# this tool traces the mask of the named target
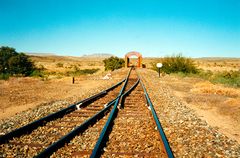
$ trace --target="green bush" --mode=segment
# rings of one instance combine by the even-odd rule
[[[178,72],[187,73],[191,73],[195,74],[199,72],[192,59],[184,57],[180,54],[176,55],[174,55],[170,57],[164,57],[161,62],[162,62],[163,66],[161,69],[164,72],[168,74],[173,73],[180,73]],[[157,71],[158,71],[158,68],[156,67],[156,63],[152,63],[153,69]]]
[[[240,86],[240,71],[232,71],[214,72],[213,74],[213,72],[209,70],[205,71],[204,70],[200,70],[199,73],[195,74],[191,74],[181,73],[181,72],[176,74],[181,77],[198,77],[203,79],[208,80],[213,83],[218,83],[233,87],[235,87],[239,88]]]
[[[2,46],[1,48],[0,46],[0,72],[1,74],[18,75],[28,76],[36,69],[34,65],[27,55],[26,55],[23,53],[17,53],[14,48],[6,47]]]
[[[124,60],[117,57],[113,57],[113,56],[109,58],[103,60],[105,68],[105,70],[109,70],[114,71],[112,70],[118,69],[124,67],[125,62]]]
[[[38,70],[34,70],[31,74],[30,76],[35,77],[39,77],[43,78],[45,76],[43,72],[43,71],[36,69]]]
[[[212,71],[208,70],[204,71],[206,70],[200,69],[199,68],[198,73],[194,74],[185,74],[185,78],[186,76],[191,77],[199,77],[206,80],[211,80],[213,78],[214,74]]]
[[[8,80],[10,76],[11,75],[2,73],[1,75],[0,73],[0,80]]]
[[[210,80],[214,83],[219,83],[228,85],[234,87],[240,87],[240,71],[226,71],[217,73],[213,76],[212,76]]]

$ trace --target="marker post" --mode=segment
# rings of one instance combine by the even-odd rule
[[[159,77],[160,79],[160,68],[163,66],[162,63],[157,63],[157,65],[156,65],[158,69]]]

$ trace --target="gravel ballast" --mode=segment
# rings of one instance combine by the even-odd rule
[[[159,118],[169,142],[175,157],[236,157],[240,157],[240,145],[235,141],[230,139],[226,136],[217,131],[217,129],[208,125],[205,121],[201,120],[194,112],[194,111],[187,107],[178,97],[174,96],[170,88],[165,85],[161,83],[161,78],[158,78],[158,74],[154,71],[145,69],[142,69],[138,71],[141,75],[143,80],[151,99]]]
[[[20,112],[9,118],[0,120],[0,135],[3,135],[10,132],[11,131],[27,124],[31,122],[41,118],[66,107],[74,103],[89,97],[102,91],[106,89],[115,84],[121,80],[126,76],[128,70],[124,69],[122,70],[117,70],[113,72],[112,73],[112,78],[114,79],[106,80],[102,80],[100,76],[96,77],[95,76],[96,84],[95,88],[91,88],[83,91],[79,88],[79,93],[74,95],[72,97],[61,100],[57,100],[49,102],[44,102],[40,104],[35,108],[30,109]],[[88,78],[91,80],[91,77]]]

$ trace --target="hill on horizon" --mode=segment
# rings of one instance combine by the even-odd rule
[[[92,58],[107,58],[112,56],[116,56],[115,55],[107,53],[95,53],[91,54],[87,54],[76,56],[71,56],[73,57],[77,57]],[[27,52],[23,52],[27,55],[32,56],[70,56],[68,55],[59,55],[55,53],[39,53]]]
[[[115,55],[106,53],[96,53],[92,54],[85,54],[80,57],[84,57],[95,58],[97,57],[102,58],[107,58],[112,56],[116,56]]]

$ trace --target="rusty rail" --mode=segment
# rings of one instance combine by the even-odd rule
[[[121,91],[120,92],[119,96],[116,101],[112,110],[111,111],[107,121],[102,131],[101,132],[100,136],[94,148],[90,157],[91,158],[95,158],[100,156],[101,155],[101,151],[105,144],[104,144],[106,139],[107,139],[109,132],[110,128],[111,130],[112,124],[112,123],[116,117],[119,109],[117,108],[121,97],[122,97],[123,93],[124,90],[127,84],[128,78],[131,72],[132,68],[131,68],[127,78],[125,81],[125,83]],[[126,94],[130,92],[130,91],[134,89],[134,86],[129,89],[131,90],[128,90]],[[137,86],[138,80],[136,84],[133,85]]]
[[[108,103],[106,107],[92,117],[87,120],[70,132],[48,147],[43,151],[36,156],[36,158],[48,157],[60,148],[64,146],[65,144],[70,142],[75,136],[85,131],[88,127],[96,122],[100,119],[105,115],[105,112],[109,111],[111,106],[113,105],[118,97]]]
[[[64,146],[66,142],[67,143],[70,142],[75,136],[83,132],[92,124],[96,122],[103,117],[108,110],[110,110],[110,107],[114,104],[118,103],[120,97],[121,97],[124,90],[126,86],[126,84],[132,69],[131,68],[125,80],[125,82],[119,94],[116,98],[109,102],[108,103],[105,108],[96,114],[92,117],[87,120],[70,132],[48,147],[43,151],[36,156],[38,158],[44,157],[48,157],[60,148]]]
[[[166,136],[159,120],[155,110],[150,99],[145,87],[142,81],[140,81],[141,84],[144,90],[145,97],[147,101],[147,103],[151,110],[152,115],[157,126],[160,136],[164,146],[164,149],[166,153],[169,158],[173,158],[174,157],[171,149]]]

